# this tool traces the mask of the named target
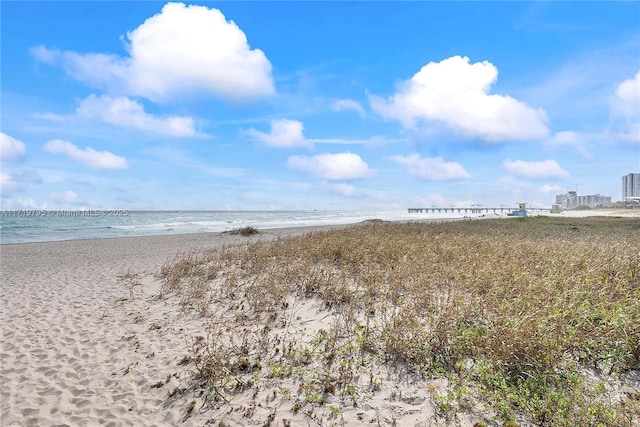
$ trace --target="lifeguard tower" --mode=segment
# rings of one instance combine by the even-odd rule
[[[512,216],[519,217],[527,217],[526,204],[527,203],[521,202],[519,204],[518,202],[519,208],[520,209],[512,211]]]

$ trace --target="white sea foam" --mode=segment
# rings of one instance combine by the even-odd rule
[[[354,224],[365,220],[378,219],[389,221],[400,221],[463,217],[463,213],[409,213],[405,211],[141,211],[134,211],[116,215],[66,215],[15,216],[3,215],[1,219],[0,237],[2,244],[118,237],[209,232],[221,232],[243,227],[250,226],[260,229],[268,229],[313,226]]]

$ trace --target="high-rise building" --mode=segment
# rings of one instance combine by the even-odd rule
[[[567,207],[567,200],[568,198],[566,194],[560,194],[555,196],[555,204],[559,205],[561,207]]]
[[[631,173],[622,177],[622,200],[633,197],[640,197],[640,173]]]
[[[605,196],[598,194],[593,195],[579,196],[577,198],[577,206],[587,206],[591,207],[606,206],[611,204],[611,197]]]

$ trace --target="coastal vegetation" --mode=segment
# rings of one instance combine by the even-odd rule
[[[250,226],[244,226],[246,227],[237,228],[224,232],[224,233],[232,235],[236,235],[249,236],[260,234],[260,231],[254,227]]]
[[[464,415],[478,425],[595,426],[631,426],[640,423],[640,223],[637,219],[533,217],[428,223],[389,223],[380,221],[286,238],[270,237],[210,251],[181,254],[162,266],[163,293],[177,295],[184,309],[205,317],[208,326],[193,341],[184,361],[193,365],[193,385],[200,390],[202,408],[228,405],[230,395],[250,392],[290,400],[289,413],[316,419],[320,409],[329,419],[340,420],[347,408],[365,404],[384,392],[386,399],[401,399],[394,384],[409,381],[425,381],[439,423],[456,422]]]

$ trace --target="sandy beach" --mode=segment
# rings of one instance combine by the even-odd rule
[[[190,333],[203,331],[202,320],[182,313],[174,300],[157,298],[161,283],[153,277],[162,264],[179,252],[212,248],[245,241],[245,237],[222,234],[189,234],[183,235],[107,239],[9,245],[1,246],[1,271],[0,322],[2,333],[0,357],[0,376],[1,390],[0,426],[68,425],[73,426],[109,425],[114,426],[177,425],[184,414],[184,402],[176,402],[166,407],[168,385],[161,389],[152,386],[172,374],[175,385],[188,380],[188,369],[177,364],[188,351]],[[142,287],[134,287],[135,299],[131,301],[129,289],[117,277],[128,272],[141,274]],[[266,232],[261,238],[308,232],[307,227]]]
[[[192,346],[194,336],[205,330],[202,317],[181,311],[177,297],[160,297],[160,281],[156,276],[161,266],[179,252],[208,249],[260,239],[306,233],[309,227],[268,231],[256,237],[244,237],[218,233],[107,239],[7,245],[1,247],[0,373],[1,393],[0,426],[38,426],[49,425],[90,426],[94,425],[131,426],[205,425],[210,414],[194,412],[186,417],[191,399],[187,394],[169,398],[171,388],[189,388],[190,367],[179,363]],[[412,383],[408,381],[396,390],[400,397],[394,402],[380,400],[365,407],[352,410],[352,419],[389,424],[398,419],[405,425],[417,425],[433,416],[434,406],[428,399],[427,387],[438,388],[438,383]],[[272,410],[289,411],[292,403],[281,401],[258,411],[259,416],[248,418],[239,412],[233,425],[264,425]],[[141,285],[130,288],[118,276],[129,273],[138,273]],[[309,418],[292,415],[293,425],[308,425]]]

